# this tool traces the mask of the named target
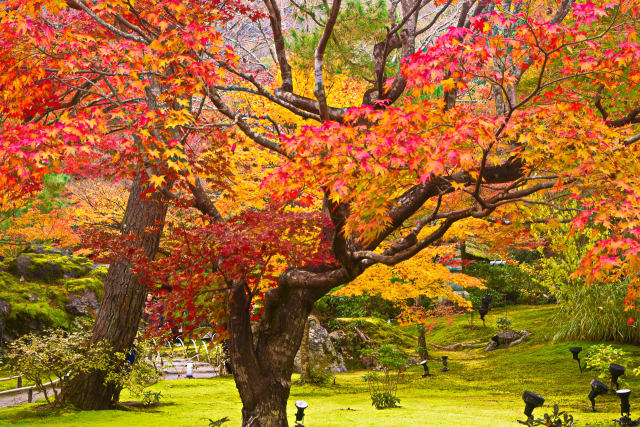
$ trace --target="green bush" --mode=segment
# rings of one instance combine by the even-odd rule
[[[376,392],[371,395],[372,405],[377,409],[384,409],[398,407],[398,403],[401,401],[396,396],[389,392]]]
[[[90,338],[90,331],[79,330],[71,332],[60,329],[45,330],[41,335],[31,334],[24,335],[9,345],[9,351],[4,361],[12,372],[22,375],[25,379],[34,383],[38,391],[42,392],[51,405],[59,405],[57,389],[81,374],[94,371],[106,372],[105,382],[113,384],[119,388],[127,388],[134,394],[142,398],[143,404],[150,399],[159,399],[161,395],[155,396],[144,393],[144,388],[157,382],[159,373],[145,360],[150,354],[150,346],[140,342],[136,347],[136,358],[132,365],[127,363],[125,353],[115,352],[105,343],[91,343]],[[58,388],[48,389],[45,384],[59,378]],[[53,401],[48,393],[53,390]]]
[[[142,402],[143,406],[148,407],[155,406],[159,404],[162,397],[163,397],[161,392],[157,392],[150,390],[145,390],[142,394]]]
[[[407,361],[405,354],[390,345],[384,345],[376,349],[368,349],[362,351],[362,355],[375,357],[377,362],[382,368],[383,377],[376,373],[369,373],[364,376],[364,380],[368,383],[370,396],[372,401],[372,405],[379,409],[390,408],[397,407],[400,399],[396,397],[397,387],[406,369]]]
[[[603,379],[609,377],[609,365],[613,363],[627,367],[625,374],[639,375],[639,368],[631,369],[632,360],[629,354],[623,350],[606,344],[600,344],[589,347],[585,353],[585,358],[584,358],[587,369],[594,370],[599,378]],[[623,383],[622,377],[618,382]]]
[[[497,325],[497,329],[501,332],[507,331],[507,330],[511,329],[512,323],[512,322],[508,317],[504,316],[499,318],[498,318],[496,323]]]
[[[37,390],[43,393],[48,402],[53,405],[60,402],[52,401],[49,393],[53,390],[55,400],[58,395],[58,389],[66,382],[70,381],[79,374],[98,369],[104,370],[110,366],[110,361],[107,355],[106,346],[102,344],[89,344],[89,332],[68,332],[58,329],[46,330],[42,335],[28,334],[16,340],[8,346],[9,350],[5,362],[14,373],[18,373],[35,384]],[[59,386],[48,390],[46,384],[59,378]]]
[[[541,425],[549,427],[569,427],[575,425],[574,419],[572,415],[567,412],[559,410],[559,406],[556,404],[554,404],[554,410],[552,414],[545,413],[543,418],[535,419],[532,417],[525,422],[519,421],[519,423],[529,426]]]

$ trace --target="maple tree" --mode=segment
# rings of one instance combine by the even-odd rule
[[[128,177],[133,183],[121,228],[132,247],[118,252],[109,272],[93,339],[105,339],[120,352],[131,345],[140,317],[146,282],[173,287],[164,308],[165,319],[197,328],[211,322],[228,338],[234,376],[243,404],[243,426],[287,425],[286,410],[293,360],[314,300],[382,265],[398,268],[441,240],[459,221],[497,216],[512,204],[530,204],[529,196],[552,189],[571,191],[577,198],[589,192],[591,206],[578,216],[575,226],[596,220],[615,231],[584,263],[596,271],[637,272],[638,147],[631,128],[637,121],[638,46],[636,40],[637,4],[631,0],[610,3],[566,0],[554,5],[515,1],[391,1],[388,6],[389,29],[362,43],[373,50],[350,69],[371,72],[346,90],[359,94],[359,103],[337,106],[332,81],[339,73],[325,73],[327,47],[344,50],[336,23],[353,11],[354,3],[335,0],[329,5],[295,4],[315,30],[312,68],[302,68],[314,91],[298,88],[286,43],[286,17],[275,0],[258,3],[161,0],[98,2],[48,0],[3,2],[0,27],[6,34],[0,59],[2,182],[8,189],[3,204],[39,189],[43,175],[59,168],[75,175],[112,179]],[[107,388],[99,371],[75,381],[62,395],[84,408],[110,407],[118,397],[118,390]],[[153,264],[169,204],[203,214],[171,228],[169,256]],[[264,33],[274,61],[267,66],[246,46],[257,46],[255,35]],[[243,204],[243,196],[234,195],[234,181],[243,181],[242,193],[254,182],[260,195]],[[268,103],[304,121],[264,112]],[[274,87],[273,66],[278,70],[279,87]],[[268,19],[269,32],[259,31]]]

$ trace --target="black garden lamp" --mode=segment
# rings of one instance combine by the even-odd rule
[[[430,376],[428,365],[426,360],[424,360],[420,362],[420,365],[422,365],[424,369],[425,372],[424,373],[422,376],[423,378],[426,377]]]
[[[626,369],[624,366],[617,364],[613,364],[613,363],[609,365],[609,371],[611,375],[611,381],[612,387],[614,384],[617,391],[619,388],[618,378],[623,375],[624,375]]]
[[[616,392],[621,401],[621,419],[614,420],[622,425],[631,426],[636,426],[640,423],[640,419],[636,420],[632,420],[630,414],[630,405],[629,398],[632,390],[626,389],[618,390]]]
[[[302,423],[304,418],[304,410],[308,407],[308,403],[303,400],[299,400],[295,402],[295,405],[297,409],[296,418],[296,423],[295,427],[305,427]]]
[[[487,326],[485,324],[485,317],[489,310],[487,309],[489,308],[481,307],[478,311],[480,315],[480,317],[483,322],[483,326]]]
[[[524,391],[522,398],[526,405],[525,408],[524,413],[527,417],[529,419],[533,417],[532,413],[534,409],[543,405],[545,401],[544,398],[532,392],[528,391]]]
[[[487,326],[485,324],[485,317],[486,315],[489,311],[489,306],[491,302],[492,298],[492,294],[488,294],[483,297],[481,301],[482,305],[479,309],[478,312],[479,310],[480,317],[483,322],[483,326]]]
[[[572,354],[573,355],[573,359],[577,361],[580,369],[580,372],[582,372],[582,367],[580,361],[579,354],[582,350],[582,347],[570,347],[569,350]]]
[[[606,394],[609,390],[608,386],[602,382],[596,379],[593,379],[590,384],[592,389],[588,396],[588,397],[591,402],[592,411],[595,412],[595,398],[600,395]]]
[[[449,369],[447,365],[448,361],[448,356],[442,356],[443,369],[442,367],[441,372],[445,372],[450,370]]]

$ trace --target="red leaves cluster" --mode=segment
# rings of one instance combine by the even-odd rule
[[[328,222],[325,217],[316,213],[272,211],[247,211],[222,223],[212,223],[196,227],[177,229],[171,237],[172,244],[169,255],[150,264],[148,273],[152,283],[150,290],[159,296],[158,315],[155,319],[157,325],[166,329],[179,324],[186,330],[205,333],[226,319],[228,298],[227,291],[232,283],[243,282],[248,294],[259,303],[262,294],[270,288],[277,285],[279,276],[289,266],[305,265],[311,267],[332,263],[329,239],[324,234],[328,229]],[[167,288],[170,292],[158,292]]]

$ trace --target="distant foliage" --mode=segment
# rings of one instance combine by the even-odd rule
[[[344,317],[348,318],[361,317],[375,317],[383,319],[395,318],[400,312],[394,302],[384,299],[378,296],[365,295],[359,296],[355,296],[349,297],[328,295],[323,297],[316,302],[314,307],[316,311],[321,317],[336,318]]]
[[[558,331],[554,338],[561,339],[603,341],[611,341],[623,343],[640,343],[640,330],[628,321],[630,317],[637,317],[638,310],[625,310],[625,306],[629,284],[628,280],[601,280],[588,282],[584,277],[574,274],[580,267],[583,259],[601,239],[606,239],[609,234],[606,230],[594,227],[587,227],[581,232],[573,230],[570,224],[556,223],[552,225],[536,226],[531,232],[548,241],[547,257],[542,257],[532,268],[531,279],[541,287],[547,287],[557,296],[560,308],[556,321]],[[571,208],[576,205],[568,202],[566,206]],[[545,252],[541,246],[539,253]]]
[[[496,265],[491,265],[486,262],[475,262],[465,267],[465,274],[486,280],[486,290],[475,288],[466,289],[472,297],[472,302],[474,299],[474,306],[480,306],[479,301],[487,292],[493,294],[492,306],[502,306],[506,304],[527,303],[545,303],[549,301],[549,290],[544,286],[538,283],[532,281],[529,271],[519,265],[510,264]]]

